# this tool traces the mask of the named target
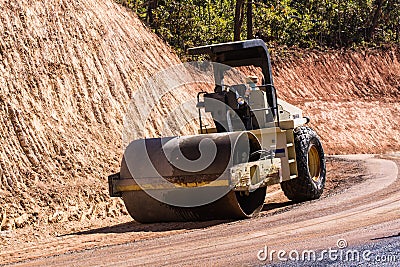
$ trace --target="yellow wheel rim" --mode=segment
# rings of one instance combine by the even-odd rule
[[[308,164],[310,177],[311,177],[313,181],[318,182],[320,178],[320,174],[321,170],[320,165],[320,160],[319,153],[317,149],[314,145],[311,145],[311,146],[308,153]]]

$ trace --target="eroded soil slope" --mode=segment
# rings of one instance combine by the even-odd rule
[[[132,94],[142,79],[161,69],[179,62],[175,54],[140,22],[133,13],[110,0],[82,0],[50,1],[39,0],[30,2],[12,1],[0,1],[0,115],[0,226],[3,231],[28,224],[52,223],[70,220],[85,220],[92,217],[117,216],[122,207],[117,200],[112,201],[107,197],[106,182],[107,176],[118,169],[122,152],[121,135],[124,111]]]
[[[400,150],[400,130],[398,126],[400,121],[400,49],[394,47],[385,49],[361,51],[297,52],[283,58],[275,57],[274,66],[275,81],[280,97],[302,108],[305,114],[311,118],[311,126],[315,128],[323,140],[326,152],[331,154],[376,153]]]

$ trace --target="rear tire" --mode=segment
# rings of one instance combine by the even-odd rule
[[[316,199],[320,197],[323,192],[326,180],[326,167],[324,153],[321,142],[315,131],[308,127],[302,126],[294,129],[294,134],[296,157],[298,176],[297,178],[282,182],[281,187],[286,196],[291,200],[298,202]]]

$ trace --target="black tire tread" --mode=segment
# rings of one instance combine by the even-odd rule
[[[319,138],[315,131],[308,127],[304,126],[296,127],[294,131],[295,144],[297,167],[299,176],[297,178],[282,182],[281,187],[287,198],[293,201],[298,202],[317,199],[321,196],[325,183],[325,176],[326,172],[325,165],[325,159],[322,146]],[[309,176],[308,163],[308,150],[312,139],[319,144],[320,154],[322,164],[321,173],[321,179],[322,179],[320,187],[318,189]]]

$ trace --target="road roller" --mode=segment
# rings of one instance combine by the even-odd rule
[[[110,197],[121,197],[129,213],[135,221],[143,223],[184,221],[225,220],[243,219],[257,216],[263,208],[268,186],[279,184],[286,197],[293,202],[299,202],[318,199],[323,191],[326,179],[326,170],[324,152],[320,138],[314,130],[307,126],[311,119],[303,116],[301,109],[278,98],[272,75],[270,55],[264,41],[258,39],[217,44],[192,48],[187,51],[190,55],[207,57],[209,62],[214,62],[222,66],[214,68],[214,78],[215,84],[210,91],[199,91],[193,110],[198,110],[198,127],[196,135],[162,137],[131,140],[124,153],[119,173],[108,176],[109,191]],[[243,83],[227,84],[225,75],[232,68],[251,68],[259,70],[258,75],[249,75]],[[206,114],[210,119],[205,123]]]

